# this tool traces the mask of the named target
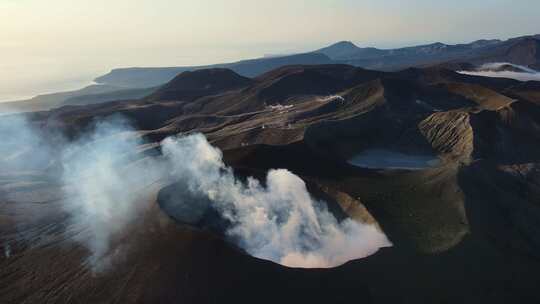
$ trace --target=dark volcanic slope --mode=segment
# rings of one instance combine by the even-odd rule
[[[247,256],[210,234],[175,224],[158,209],[155,197],[147,198],[149,210],[141,224],[129,231],[129,245],[135,249],[126,259],[126,264],[104,277],[93,277],[79,265],[86,253],[80,248],[47,245],[32,247],[4,232],[1,237],[13,243],[12,258],[0,260],[1,291],[8,303],[34,300],[96,302],[242,302],[290,302],[443,303],[447,302],[536,303],[540,301],[537,289],[540,266],[540,106],[539,83],[463,75],[444,69],[410,69],[396,73],[375,72],[345,65],[295,66],[281,68],[249,80],[227,70],[213,70],[181,74],[157,93],[143,100],[111,102],[98,105],[65,107],[52,111],[33,114],[31,118],[44,125],[43,129],[61,129],[72,136],[98,119],[120,114],[131,120],[141,135],[152,144],[142,148],[156,147],[165,136],[200,131],[223,150],[225,161],[236,169],[261,173],[270,168],[287,168],[313,184],[345,193],[359,200],[382,227],[395,246],[368,258],[352,262],[331,270],[302,270],[288,269]],[[2,178],[1,231],[8,231],[12,221],[27,223],[21,227],[30,231],[47,230],[63,219],[55,207],[55,199],[38,194],[27,204],[20,204],[15,216],[9,214],[10,196],[19,177],[20,186],[34,192],[27,179],[40,177],[33,175]],[[368,169],[352,166],[347,161],[353,156],[371,149],[382,149],[409,155],[435,155],[439,164],[420,170]],[[34,204],[50,213],[48,217],[32,218],[27,213]],[[54,192],[54,187],[40,180],[39,185]],[[18,286],[31,286],[36,294]],[[67,287],[77,291],[69,294]]]
[[[244,87],[252,82],[249,78],[243,77],[228,69],[207,69],[190,72],[191,71],[184,72],[177,76],[168,83],[160,88],[147,98],[150,100],[175,100],[179,98],[195,98],[214,94],[225,91]]]

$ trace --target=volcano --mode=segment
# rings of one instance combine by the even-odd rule
[[[0,292],[3,303],[42,302],[120,302],[125,303],[172,302],[195,303],[232,302],[339,302],[394,303],[403,301],[425,303],[452,301],[459,297],[459,302],[532,303],[540,301],[537,289],[537,275],[540,269],[540,82],[464,75],[441,67],[411,68],[396,72],[375,71],[344,64],[283,66],[251,79],[224,68],[183,72],[144,98],[75,106],[65,106],[47,111],[10,115],[9,119],[22,118],[40,134],[43,142],[0,159],[0,164],[23,161],[50,145],[50,161],[39,169],[28,166],[23,170],[7,170],[0,174],[0,243],[5,253],[0,259]],[[381,248],[377,253],[330,268],[292,269],[251,255],[226,234],[232,219],[209,207],[208,198],[223,194],[204,192],[206,196],[195,196],[187,174],[170,181],[170,175],[140,190],[135,186],[120,187],[123,193],[132,194],[141,211],[109,240],[107,254],[115,258],[108,271],[97,274],[87,267],[88,249],[77,241],[87,232],[71,229],[70,210],[61,207],[67,198],[56,176],[64,174],[66,159],[59,157],[55,149],[78,140],[95,125],[118,115],[134,130],[107,134],[107,141],[133,140],[133,153],[122,154],[107,163],[128,170],[166,154],[163,139],[201,133],[219,152],[225,165],[215,172],[231,170],[238,183],[263,183],[267,171],[282,167],[298,177],[315,201],[320,201],[338,222],[350,218],[379,228],[394,246]],[[163,170],[173,176],[179,163],[171,162]],[[106,140],[94,138],[83,146],[89,149]],[[342,56],[354,48],[344,42]],[[130,174],[119,174],[118,180],[130,180]],[[181,163],[188,168],[200,159]],[[153,175],[149,167],[141,177]],[[63,140],[47,135],[60,133]],[[196,153],[204,160],[210,156]]]

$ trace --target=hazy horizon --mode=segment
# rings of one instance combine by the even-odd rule
[[[540,32],[540,23],[535,13],[540,11],[540,2],[529,0],[516,1],[486,0],[471,2],[434,3],[426,0],[415,0],[405,5],[396,0],[334,1],[322,0],[308,1],[304,0],[263,2],[234,0],[230,1],[207,0],[187,3],[167,0],[145,1],[77,1],[59,0],[54,3],[34,0],[0,0],[0,67],[1,71],[0,102],[17,100],[41,94],[76,89],[89,84],[96,77],[106,73],[114,68],[129,67],[197,65],[228,62],[271,54],[295,53],[314,50],[338,41],[349,40],[362,47],[392,48],[440,41],[449,44],[469,42],[479,39],[504,39]],[[485,14],[488,7],[490,14]]]

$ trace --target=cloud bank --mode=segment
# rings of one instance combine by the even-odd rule
[[[459,73],[468,75],[488,77],[504,78],[508,78],[517,80],[522,81],[540,81],[540,72],[529,68],[524,66],[507,63],[489,63],[483,65],[475,71],[458,71]],[[494,71],[497,69],[505,65],[509,65],[514,67],[523,71],[524,72],[506,71]]]

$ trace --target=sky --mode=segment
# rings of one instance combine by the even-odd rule
[[[463,0],[443,1],[421,0],[279,0],[265,1],[243,0],[0,0],[0,101],[12,100],[48,92],[77,88],[90,83],[92,79],[117,67],[144,66],[169,66],[207,64],[257,57],[269,54],[309,51],[342,40],[349,40],[360,46],[372,46],[388,48],[435,42],[453,43],[468,42],[482,38],[501,38],[540,33],[540,0]]]

